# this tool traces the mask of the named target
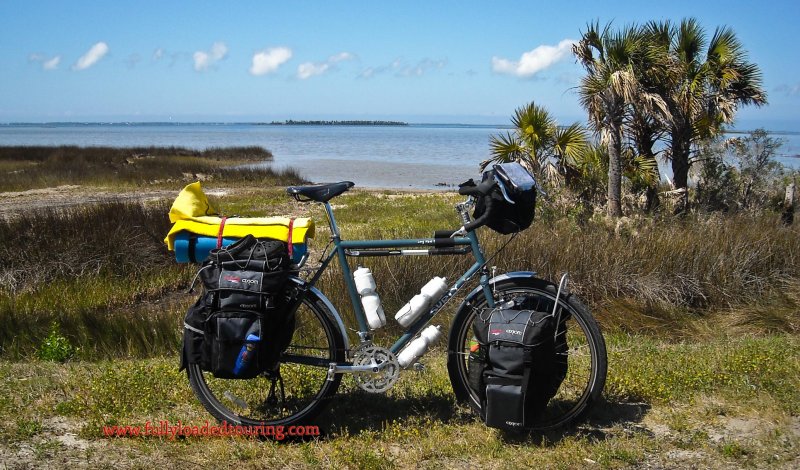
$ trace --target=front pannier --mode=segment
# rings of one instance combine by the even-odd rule
[[[566,316],[554,317],[551,311],[542,311],[535,298],[520,296],[494,309],[484,311],[476,317],[473,327],[478,344],[472,348],[468,360],[469,385],[479,397],[481,404],[481,415],[488,426],[508,430],[520,430],[533,427],[540,421],[549,401],[555,396],[567,372]]]
[[[478,199],[473,216],[476,220],[485,212],[486,208],[485,198],[492,198],[493,202],[492,207],[491,218],[485,225],[502,234],[508,234],[521,231],[529,227],[534,219],[536,199],[536,182],[532,175],[520,164],[515,162],[494,165],[492,170],[484,172],[482,182],[493,179],[496,183],[487,195]]]

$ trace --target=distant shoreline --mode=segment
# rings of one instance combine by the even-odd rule
[[[373,120],[287,120],[285,121],[257,122],[223,122],[159,121],[121,121],[111,122],[89,121],[84,122],[78,121],[19,122],[0,122],[0,129],[8,128],[39,127],[152,127],[169,126],[182,127],[205,126],[277,126],[315,126],[370,127],[419,127],[442,128],[474,128],[497,129],[510,129],[514,127],[507,123],[501,124],[438,123]],[[793,136],[800,135],[800,130],[774,130],[766,129],[769,135],[786,136]],[[729,129],[724,133],[733,135],[748,134],[755,130],[741,129]]]
[[[285,125],[292,126],[296,125],[305,126],[303,125],[312,126],[408,126],[408,122],[397,121],[375,120],[285,120],[283,121],[272,121],[268,123],[253,123],[256,125]]]

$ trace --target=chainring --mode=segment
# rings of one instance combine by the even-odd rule
[[[401,368],[394,353],[387,349],[382,347],[367,344],[360,347],[355,351],[353,358],[353,366],[365,366],[382,367],[376,372],[358,372],[353,374],[357,385],[363,390],[370,393],[382,393],[390,389],[398,379]]]

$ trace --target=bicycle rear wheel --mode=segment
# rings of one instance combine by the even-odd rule
[[[319,297],[309,290],[296,310],[296,327],[291,343],[283,355],[277,371],[262,374],[249,380],[216,379],[211,373],[201,370],[199,364],[190,364],[187,371],[191,387],[203,406],[219,421],[234,425],[290,425],[306,423],[324,409],[331,397],[337,392],[341,379],[341,374],[336,374],[332,380],[328,380],[327,372],[330,362],[342,362],[345,358],[344,340],[333,315]]]
[[[566,322],[568,347],[567,354],[568,372],[557,393],[549,402],[545,411],[531,429],[535,431],[547,431],[565,426],[580,418],[600,396],[605,383],[607,364],[605,342],[596,322],[582,302],[575,296],[562,294],[557,304],[562,311],[562,317],[568,314]],[[468,360],[470,344],[476,341],[472,327],[477,314],[486,309],[486,298],[480,294],[473,302],[464,304],[454,318],[448,343],[448,373],[457,398],[468,403],[477,414],[481,408],[477,392],[468,385]],[[496,304],[523,295],[534,297],[538,303],[537,311],[553,311],[558,286],[541,279],[527,277],[523,278],[509,278],[494,284],[494,300]]]

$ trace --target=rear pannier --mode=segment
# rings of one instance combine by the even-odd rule
[[[290,262],[285,243],[278,241],[261,241],[252,236],[247,236],[229,246],[213,250],[197,274],[204,287],[204,295],[188,310],[185,322],[182,366],[195,363],[218,378],[242,379],[250,378],[275,368],[281,353],[288,346],[294,332],[295,320],[288,307],[289,301],[285,294]]]

